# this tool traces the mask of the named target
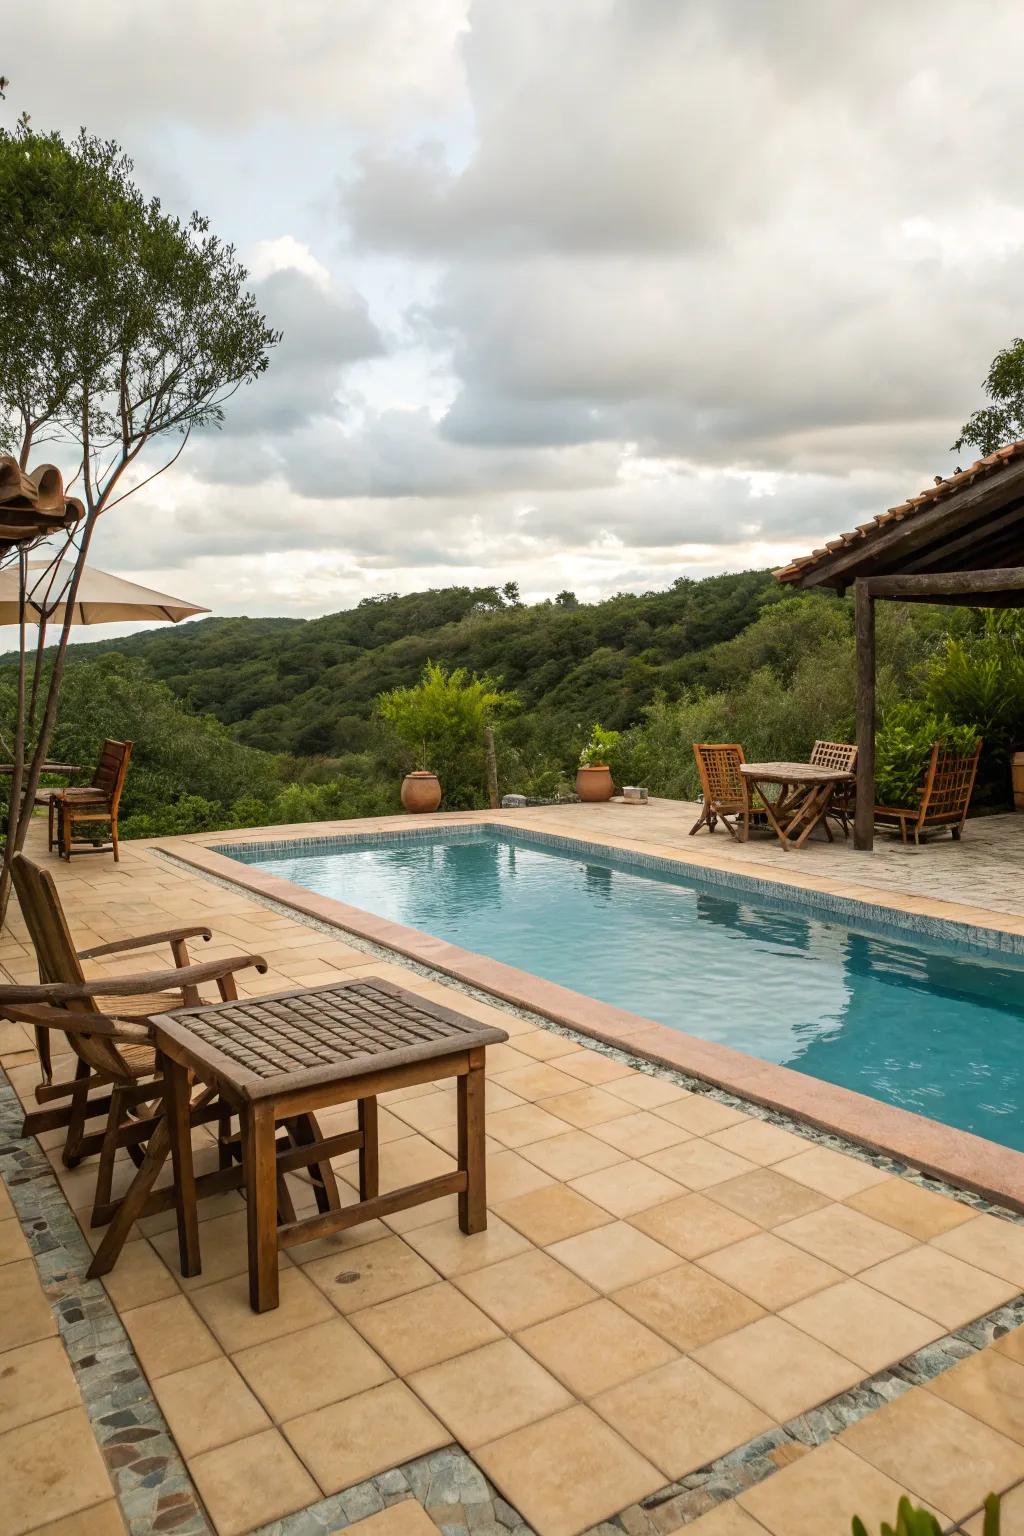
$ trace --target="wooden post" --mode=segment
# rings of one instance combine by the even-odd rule
[[[858,751],[856,770],[856,797],[854,831],[854,849],[871,852],[873,845],[875,790],[875,624],[874,601],[866,579],[858,578],[854,584],[855,606],[856,682],[856,738]]]
[[[497,809],[499,805],[497,768],[494,736],[492,728],[488,726],[484,728],[484,740],[488,794],[491,809]]]

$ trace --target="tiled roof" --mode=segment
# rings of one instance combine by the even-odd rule
[[[844,533],[808,555],[799,557],[774,573],[781,582],[794,582],[830,555],[844,548],[870,539],[877,529],[913,517],[916,513],[932,506],[935,502],[952,497],[978,480],[998,473],[1013,463],[1024,459],[1024,440],[1020,440],[999,449],[947,478],[937,477],[934,484],[910,499],[879,514],[872,520],[848,533]]]

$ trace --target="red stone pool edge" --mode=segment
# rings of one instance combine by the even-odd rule
[[[842,1137],[1018,1211],[1024,1211],[1024,1153],[861,1094],[713,1042],[709,1042],[591,998],[514,967],[306,889],[225,856],[197,841],[178,839],[172,844],[155,845],[173,858],[246,890],[384,947],[585,1035],[708,1083]],[[889,900],[874,902],[884,913],[897,910]]]

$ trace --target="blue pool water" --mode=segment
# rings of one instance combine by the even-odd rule
[[[1024,959],[941,943],[872,922],[862,928],[772,896],[556,849],[484,832],[471,835],[421,837],[327,852],[229,853],[284,879],[520,968],[696,1036],[719,1042],[1024,1150],[1024,1062],[1021,1039],[1024,1016]]]

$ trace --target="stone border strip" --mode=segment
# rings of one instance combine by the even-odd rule
[[[748,1102],[780,1110],[804,1122],[891,1155],[926,1172],[1018,1210],[1024,1210],[1024,1153],[851,1090],[751,1056],[726,1045],[704,1040],[586,996],[532,974],[311,891],[244,864],[201,843],[182,842],[152,850],[157,854],[255,896],[275,900],[287,916],[318,920],[351,942],[353,935],[384,947],[390,960],[402,955],[430,967],[439,980],[469,983],[488,995],[523,1007],[543,1019],[572,1028],[590,1040],[600,1040],[704,1082],[728,1089]],[[583,843],[602,858],[619,851]]]

